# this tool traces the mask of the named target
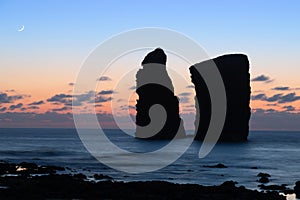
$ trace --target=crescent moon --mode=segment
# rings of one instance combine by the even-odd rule
[[[25,26],[23,24],[22,27],[17,31],[22,32],[25,28]]]

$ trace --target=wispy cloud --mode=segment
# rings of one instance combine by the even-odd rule
[[[9,108],[9,110],[13,110],[22,108],[23,104],[21,103],[19,103],[15,105],[11,105]]]
[[[60,108],[55,108],[51,110],[54,112],[58,112],[62,111],[71,110],[71,108],[69,107],[65,107],[67,106]]]
[[[253,95],[251,96],[251,100],[265,100],[267,98],[265,94],[263,93],[259,93],[261,94]]]
[[[286,91],[290,90],[290,88],[288,87],[280,86],[278,87],[272,88],[272,90]]]
[[[101,76],[101,77],[96,80],[99,81],[111,81],[112,79],[110,77],[106,76]]]
[[[131,90],[136,90],[136,86],[132,86],[127,89]]]
[[[72,95],[66,94],[57,94],[53,96],[52,97],[47,99],[47,102],[51,102],[62,103],[66,103],[70,101],[69,97],[70,98],[72,98]]]
[[[23,98],[27,96],[23,95],[11,95],[11,96],[6,93],[0,93],[0,104],[3,103],[12,103],[17,100],[23,99]]]
[[[187,97],[180,97],[180,103],[185,103],[183,104],[188,103],[190,102],[190,99]]]
[[[98,93],[100,95],[109,95],[115,93],[113,90],[103,90]]]
[[[253,100],[260,100],[268,102],[272,102],[285,103],[294,102],[300,100],[300,96],[297,96],[296,93],[289,93],[285,95],[281,94],[283,93],[272,95],[274,96],[268,97],[265,94],[261,93],[262,94],[255,95],[250,98]]]
[[[34,105],[33,106],[29,106],[28,109],[36,110],[40,108],[39,107]]]
[[[44,101],[42,100],[38,101],[36,101],[29,104],[28,103],[29,106],[40,105],[44,104]]]
[[[189,96],[193,94],[189,92],[184,92],[179,94],[177,95],[179,96]]]
[[[260,75],[250,80],[253,82],[262,82],[269,83],[273,81],[271,78],[265,75]]]
[[[282,107],[286,110],[284,111],[291,112],[289,111],[294,111],[297,109],[293,106],[289,105],[290,106],[284,106]]]
[[[195,86],[193,85],[190,85],[186,86],[186,88],[195,88]]]
[[[110,97],[107,97],[99,95],[97,97],[96,95],[95,102],[96,103],[102,103],[110,101],[114,98]]]

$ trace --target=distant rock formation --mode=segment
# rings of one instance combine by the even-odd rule
[[[246,141],[248,136],[249,128],[249,121],[251,112],[249,107],[251,90],[250,85],[249,62],[246,55],[238,54],[234,54],[230,55],[219,56],[211,61],[214,61],[220,73],[224,83],[227,101],[227,107],[226,118],[223,130],[220,137],[219,141],[228,141],[233,142]],[[198,105],[196,104],[197,113],[196,116],[196,123],[198,122],[201,114],[201,117],[198,129],[196,132],[195,140],[204,140],[210,122],[211,112],[211,100],[207,86],[203,79],[194,66],[190,66],[190,70],[192,81],[195,86],[196,93],[196,97],[198,101]],[[205,61],[197,64],[197,67],[204,65],[209,61]]]
[[[136,108],[137,113],[136,116],[136,138],[153,139],[170,139],[174,138],[176,134],[180,137],[185,137],[185,132],[183,127],[183,123],[179,115],[179,100],[174,94],[174,90],[172,82],[167,72],[166,67],[167,56],[161,48],[157,48],[146,56],[142,62],[143,68],[138,71],[136,75],[136,79],[137,87],[136,91],[139,97],[137,101]],[[164,110],[157,106],[156,104],[161,105],[164,109]]]

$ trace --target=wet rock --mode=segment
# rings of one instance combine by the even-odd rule
[[[263,183],[269,183],[270,182],[269,178],[265,177],[261,177],[261,178],[257,180],[258,182]]]
[[[86,179],[87,177],[87,176],[81,173],[77,173],[79,174],[74,174],[73,177],[79,179]]]
[[[294,190],[297,197],[298,198],[300,198],[300,181],[297,181],[295,184]]]
[[[96,180],[100,180],[107,179],[112,180],[113,178],[107,175],[99,174],[94,174],[94,176],[93,176]]]
[[[216,165],[205,165],[202,167],[211,168],[228,168],[228,167],[221,163],[220,163]]]
[[[256,176],[259,177],[269,177],[267,178],[271,177],[271,175],[267,173],[261,173],[261,172]]]
[[[269,177],[271,177],[271,175],[267,173],[260,173],[256,176],[261,178],[258,180],[257,181],[261,183],[269,183],[270,182]]]
[[[264,184],[257,186],[261,189],[266,190],[274,190],[283,191],[287,189],[286,187],[287,186],[283,184],[281,185],[262,185]]]
[[[236,182],[231,181],[225,182],[219,186],[205,186],[193,184],[176,184],[162,181],[128,182],[127,183],[121,182],[103,181],[97,182],[91,182],[78,178],[76,178],[71,175],[46,175],[44,176],[38,176],[27,179],[20,177],[0,177],[0,184],[3,185],[4,181],[8,188],[0,190],[0,199],[198,199],[209,200],[213,199],[217,200],[232,199],[255,200],[283,200],[286,198],[278,194],[278,192],[270,192],[266,193],[250,190],[243,187],[235,187]]]
[[[230,55],[226,55],[222,56],[196,64],[190,67],[190,71],[193,84],[195,85],[196,97],[196,109],[197,111],[195,125],[197,128],[195,140],[203,140],[205,137],[210,123],[211,115],[211,101],[209,89],[204,79],[197,69],[204,69],[206,70],[213,67],[215,62],[215,64],[221,75],[224,85],[226,94],[227,108],[226,117],[219,141],[228,142],[242,142],[247,140],[249,130],[250,108],[250,98],[251,90],[250,85],[249,62],[246,55],[238,54],[234,54]]]

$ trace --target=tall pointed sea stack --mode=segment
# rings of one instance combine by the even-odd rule
[[[137,87],[136,91],[139,97],[137,101],[136,108],[137,113],[136,118],[136,138],[153,139],[171,139],[176,136],[181,137],[185,136],[185,132],[183,127],[183,123],[179,115],[179,100],[174,94],[174,90],[172,82],[167,72],[166,67],[167,56],[161,48],[157,48],[146,56],[142,62],[142,68],[137,72],[136,77]]]
[[[208,65],[209,62],[214,61],[220,73],[224,83],[226,93],[227,105],[226,120],[219,141],[228,141],[233,142],[246,141],[248,136],[249,128],[249,122],[251,111],[250,107],[249,107],[251,90],[250,85],[249,62],[246,55],[238,54],[234,54],[230,55],[226,55],[218,57],[212,60],[205,61],[197,64],[197,67]],[[211,110],[211,100],[207,86],[202,76],[198,72],[194,66],[191,66],[190,69],[192,81],[194,83],[196,92],[196,97],[198,101],[198,105],[196,104],[197,113],[196,116],[196,126],[199,121],[199,126],[196,132],[195,140],[203,140],[210,124]]]

